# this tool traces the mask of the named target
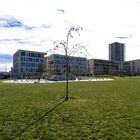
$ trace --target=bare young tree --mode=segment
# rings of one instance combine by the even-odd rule
[[[80,36],[80,35],[79,31],[83,29],[84,28],[77,26],[79,27],[72,26],[74,27],[70,27],[70,29],[68,31],[67,38],[66,36],[66,41],[62,40],[63,41],[55,41],[54,43],[55,47],[54,48],[49,50],[47,53],[51,53],[52,54],[56,52],[54,51],[58,51],[61,52],[64,56],[65,54],[65,62],[66,68],[65,66],[66,78],[66,92],[65,99],[67,102],[68,98],[68,88],[69,72],[69,57],[72,56],[76,55],[77,54],[81,54],[85,56],[86,58],[88,54],[88,52],[85,45],[83,44],[78,44],[71,46],[69,46],[69,39],[71,39],[75,37],[71,34],[74,32],[77,32],[79,36]]]

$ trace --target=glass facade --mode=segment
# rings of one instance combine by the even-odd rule
[[[45,58],[44,57],[45,53],[39,52],[30,51],[24,50],[19,50],[14,54],[13,61],[13,65],[14,77],[18,77],[17,78],[29,76],[29,75],[36,76],[39,74],[39,65],[42,65],[44,68],[44,62]]]
[[[64,55],[54,54],[48,57],[47,58],[47,69],[48,73],[50,76],[53,75],[65,75],[66,63],[66,57]],[[85,62],[87,62],[86,58],[80,57],[76,57],[70,56],[68,60],[69,72],[70,75],[73,76],[85,76],[87,74],[86,71],[86,67],[87,63]]]
[[[109,60],[114,61],[124,62],[125,60],[125,45],[121,43],[115,42],[111,44],[109,44]]]
[[[119,65],[120,63],[118,62],[106,60],[96,59],[92,59],[88,60],[88,73],[90,76],[97,75],[118,75],[119,73]]]

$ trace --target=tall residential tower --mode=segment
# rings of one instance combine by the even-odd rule
[[[115,42],[111,44],[109,44],[109,60],[114,61],[120,62],[124,62],[125,60],[125,44],[116,42]]]

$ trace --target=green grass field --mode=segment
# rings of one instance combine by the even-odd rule
[[[29,139],[50,140],[86,140],[90,139],[105,140],[140,140],[140,79],[136,78],[119,78],[112,81],[84,82],[79,82],[69,83],[69,100],[64,102],[65,90],[65,83],[36,84],[8,84],[0,82],[0,139],[4,140],[15,139],[21,139],[25,140]]]

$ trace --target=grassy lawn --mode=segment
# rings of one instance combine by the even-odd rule
[[[65,83],[37,84],[8,84],[0,82],[0,139],[21,139],[25,140],[29,139],[52,140],[86,140],[90,139],[107,140],[139,140],[140,138],[140,78],[132,79],[128,78],[124,79],[119,78],[112,81],[85,82],[81,82],[69,83],[69,100],[64,102],[65,88]]]

